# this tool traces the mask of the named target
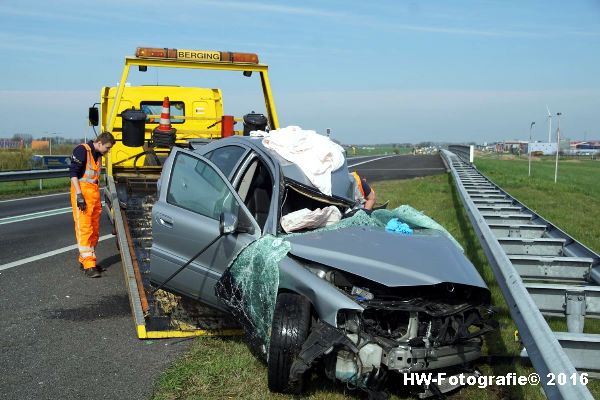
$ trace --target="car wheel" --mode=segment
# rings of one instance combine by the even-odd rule
[[[289,379],[290,369],[295,358],[299,353],[303,344],[309,333],[311,317],[311,304],[305,297],[292,293],[282,293],[278,295],[273,317],[272,329],[269,352],[268,369],[268,386],[271,391],[298,394],[302,392],[302,381],[292,384]]]

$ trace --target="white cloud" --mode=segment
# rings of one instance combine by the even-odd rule
[[[305,7],[296,7],[284,6],[276,4],[271,4],[256,2],[224,1],[220,1],[202,0],[204,1],[194,2],[195,4],[199,3],[216,7],[225,8],[232,8],[238,11],[242,10],[262,13],[267,12],[280,14],[325,17],[332,17],[336,18],[349,16],[349,14],[341,12]]]

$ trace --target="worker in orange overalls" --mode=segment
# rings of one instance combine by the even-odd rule
[[[71,187],[71,201],[75,226],[75,230],[79,252],[79,258],[80,266],[87,277],[96,278],[101,276],[99,269],[96,264],[95,248],[99,238],[99,226],[101,211],[101,202],[99,184],[101,165],[101,157],[111,149],[115,142],[113,135],[109,132],[103,132],[94,140],[77,146],[73,151],[70,167]]]
[[[375,192],[368,184],[365,179],[360,177],[356,171],[350,174],[356,180],[355,191],[355,199],[360,202],[363,208],[367,210],[372,210],[375,204],[376,200]]]

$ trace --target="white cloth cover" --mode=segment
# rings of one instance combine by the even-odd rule
[[[304,130],[296,126],[288,126],[288,127],[276,130],[272,130],[266,134],[256,131],[252,131],[253,136],[264,136],[263,143],[266,147],[273,150],[287,160],[296,164],[314,185],[323,193],[327,195],[332,195],[331,182],[331,173],[341,167],[344,163],[344,152],[343,148],[328,138],[311,130]]]
[[[269,136],[269,132],[263,131],[257,130],[259,131],[254,130],[256,131],[250,131],[249,136],[252,137],[265,137]]]
[[[322,209],[318,208],[312,211],[306,208],[287,214],[281,218],[281,226],[287,233],[303,229],[314,229],[330,225],[341,220],[342,215],[338,208],[334,206],[329,206]]]

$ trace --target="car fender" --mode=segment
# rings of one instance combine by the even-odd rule
[[[289,291],[297,293],[304,296],[309,299],[320,319],[334,326],[337,326],[337,315],[339,310],[344,309],[351,309],[361,312],[365,309],[340,290],[326,280],[321,278],[304,266],[301,260],[286,257],[279,263],[279,291]]]

